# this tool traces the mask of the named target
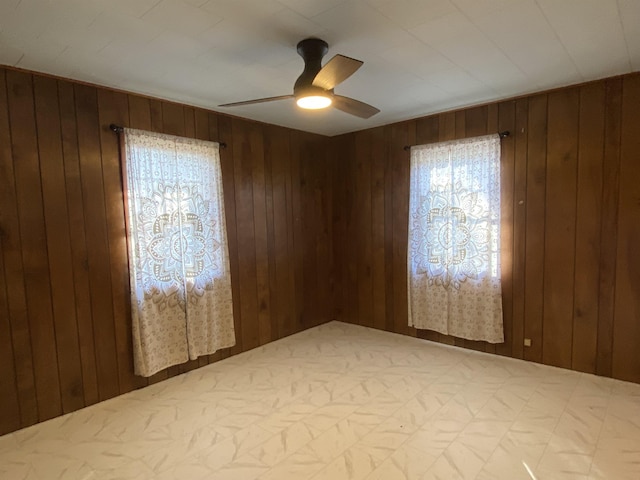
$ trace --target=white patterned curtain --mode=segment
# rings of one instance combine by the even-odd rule
[[[218,143],[196,140],[131,129],[124,129],[125,161],[125,186],[133,328],[134,362],[136,375],[149,376],[163,369],[235,344],[231,286],[219,150]]]
[[[408,258],[409,324],[419,329],[427,329],[462,338],[499,343],[504,342],[500,274],[500,139],[497,134],[461,140],[413,147],[411,153]]]

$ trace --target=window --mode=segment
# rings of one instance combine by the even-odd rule
[[[409,323],[417,328],[433,330],[458,337],[500,343],[503,339],[500,275],[500,137],[493,135],[436,144],[413,147],[411,151],[411,167],[408,254]]]
[[[132,310],[135,370],[138,375],[148,376],[171,365],[178,364],[235,344],[229,265],[220,162],[218,144],[130,129],[124,129],[125,158],[123,170],[126,206]]]

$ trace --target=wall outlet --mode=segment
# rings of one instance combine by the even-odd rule
[[[531,339],[527,338],[525,338],[524,341],[524,346],[527,347],[531,347],[532,343]]]

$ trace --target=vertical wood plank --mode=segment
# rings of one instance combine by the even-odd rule
[[[88,264],[89,270],[92,313],[99,393],[100,401],[116,396],[120,392],[116,354],[115,332],[111,286],[111,270],[109,261],[108,232],[101,156],[97,98],[96,88],[74,84],[76,107],[77,133],[85,219]]]
[[[279,129],[271,126],[264,126],[264,159],[265,179],[267,239],[270,307],[271,317],[270,322],[272,339],[278,338],[281,330],[281,320],[284,314],[282,299],[279,295],[278,274],[278,261],[282,259],[278,257],[278,247],[282,248],[282,230],[276,232],[276,227],[281,227],[280,220],[284,209],[282,204],[283,197],[280,189],[281,185],[274,164],[277,164],[279,154],[278,133]],[[281,241],[276,244],[276,240]]]
[[[0,416],[0,436],[20,428],[20,408],[16,382],[16,371],[14,359],[14,352],[12,342],[7,293],[6,287],[7,281],[4,270],[4,263],[3,256],[0,254],[0,389],[3,393],[0,397],[0,408],[2,412]],[[0,235],[0,252],[2,252],[2,235]]]
[[[371,143],[371,188],[372,260],[372,284],[373,326],[378,329],[385,329],[386,325],[387,304],[385,284],[386,276],[386,270],[389,266],[385,265],[385,202],[385,161],[386,151],[384,141],[384,129],[380,127],[372,130]]]
[[[314,164],[313,174],[316,180],[314,188],[314,202],[319,215],[316,232],[315,242],[316,246],[316,267],[317,283],[319,287],[318,292],[315,298],[318,314],[314,320],[314,325],[325,323],[332,319],[331,295],[332,284],[333,250],[331,243],[332,233],[332,220],[331,216],[332,206],[332,179],[328,167],[328,152],[326,138],[314,135],[312,143],[313,160]]]
[[[43,199],[49,269],[56,348],[57,352],[62,409],[66,413],[76,410],[84,406],[80,352],[76,317],[71,245],[66,197],[64,163],[62,153],[61,130],[57,82],[54,78],[35,76],[34,81],[34,96]]]
[[[358,324],[360,320],[358,294],[358,276],[357,251],[358,247],[356,242],[357,234],[358,218],[356,190],[357,166],[355,159],[355,137],[352,135],[345,138],[343,145],[343,169],[346,187],[346,200],[345,204],[346,212],[346,238],[347,252],[345,262],[346,268],[345,295],[344,299],[345,303],[345,311],[347,321]]]
[[[265,187],[265,199],[266,217],[267,237],[268,281],[270,309],[270,316],[269,320],[271,335],[269,342],[278,338],[279,325],[278,322],[279,315],[277,307],[277,286],[275,244],[274,199],[272,176],[273,168],[270,135],[272,130],[269,125],[264,125],[263,128]]]
[[[359,318],[359,324],[370,327],[374,327],[373,310],[373,284],[371,259],[372,261],[372,217],[371,194],[371,160],[372,154],[371,129],[355,133],[356,190],[355,188],[357,217],[355,241],[358,247],[356,256],[357,260],[358,295],[357,295]]]
[[[389,331],[393,331],[393,327],[395,323],[394,316],[395,309],[394,304],[393,265],[393,204],[393,187],[394,183],[393,172],[393,161],[389,153],[389,147],[387,139],[388,134],[387,129],[383,126],[381,135],[383,136],[384,148],[384,173],[384,248],[384,261],[385,269],[384,273],[385,285],[385,324],[384,328]]]
[[[217,131],[217,120],[216,123],[215,138],[210,138],[210,133],[209,114],[206,110],[200,109],[195,109],[194,116],[195,125],[194,126],[194,137],[201,140],[219,142]]]
[[[318,292],[316,269],[316,251],[315,240],[317,227],[316,223],[320,213],[315,208],[314,196],[313,159],[311,142],[309,134],[300,134],[299,139],[300,183],[300,198],[301,234],[300,241],[298,245],[301,251],[302,298],[302,319],[301,328],[307,328],[314,324],[313,319],[317,313],[317,306],[312,291]]]
[[[217,119],[217,115],[202,109],[196,108],[194,114],[194,135],[196,139],[218,142],[220,142]],[[202,356],[198,359],[199,366],[203,366],[207,364],[216,362],[228,354],[228,349],[223,349],[210,355]],[[222,158],[223,147],[220,145],[220,154]],[[233,286],[232,288],[232,299],[233,297]],[[229,251],[231,248],[229,245]]]
[[[184,136],[188,138],[195,138],[196,133],[195,130],[195,108],[188,106],[183,106],[184,116]]]
[[[410,166],[409,153],[404,150],[404,145],[415,145],[415,122],[404,122],[399,124],[395,124],[388,127],[389,143],[389,155],[391,159],[393,171],[393,243],[394,323],[395,331],[412,336],[416,336],[416,329],[408,326],[407,259],[409,192]]]
[[[434,143],[439,141],[439,131],[440,125],[439,116],[435,115],[416,120],[416,144],[419,145]]]
[[[620,161],[620,184],[616,278],[615,313],[614,318],[612,372],[614,377],[634,382],[640,383],[640,359],[638,353],[638,338],[640,338],[640,264],[638,250],[640,243],[640,187],[638,181],[640,177],[640,163],[637,158],[640,147],[640,118],[637,113],[637,108],[640,103],[640,76],[624,77]]]
[[[466,114],[465,110],[460,110],[455,112],[455,139],[462,139],[466,137]]]
[[[499,116],[499,109],[497,103],[493,103],[487,106],[487,133],[499,132],[498,126]],[[490,353],[496,353],[496,345],[486,342],[485,347],[485,352]]]
[[[183,136],[185,135],[185,114],[184,112],[185,108],[181,105],[170,102],[161,101],[162,121],[162,132],[170,135]]]
[[[239,290],[241,325],[241,333],[243,351],[257,347],[260,343],[259,339],[257,293],[256,276],[256,259],[253,188],[252,155],[252,147],[250,139],[250,127],[248,122],[233,118],[232,122],[233,136],[233,145],[234,173],[238,257],[239,261]]]
[[[128,127],[129,117],[128,95],[103,89],[98,89],[98,103],[101,149],[108,230],[109,255],[111,272],[111,284],[114,318],[115,336],[120,392],[124,393],[146,385],[146,380],[134,374],[130,292],[123,189],[118,135],[110,130],[109,125],[113,123]]]
[[[129,113],[129,119],[128,124],[131,128],[152,131],[151,120],[151,112],[149,99],[135,95],[128,95]]]
[[[544,286],[544,254],[546,185],[547,143],[547,95],[538,95],[529,98],[527,161],[527,187],[525,204],[526,209],[525,254],[525,279],[524,336],[532,340],[532,345],[524,351],[524,359],[542,363],[543,314],[544,302],[543,290]]]
[[[18,208],[18,195],[16,191],[9,111],[7,85],[5,71],[1,69],[0,74],[0,206],[0,234],[2,238],[3,273],[6,280],[7,311],[11,334],[11,344],[13,348],[13,361],[15,365],[15,382],[20,409],[18,420],[19,426],[24,427],[38,422],[38,412],[32,352],[25,286],[25,273],[23,267]],[[8,428],[10,420],[4,425]]]
[[[52,307],[51,286],[49,280],[49,261],[47,253],[46,231],[44,214],[37,132],[35,119],[32,76],[22,72],[8,71],[6,76],[16,192],[26,295],[26,301],[31,339],[38,411],[38,420],[42,421],[61,414],[62,408]]]
[[[490,134],[497,133],[496,131],[487,131],[488,119],[488,105],[472,108],[465,111],[465,136],[466,138]]]
[[[571,350],[567,346],[572,344],[573,290],[572,285],[574,276],[575,256],[576,186],[579,107],[579,93],[577,89],[549,93],[548,116],[546,216],[544,295],[543,328],[543,363],[567,368],[571,366]]]
[[[291,259],[288,241],[288,231],[291,227],[288,214],[289,210],[288,204],[291,200],[287,194],[290,180],[289,171],[287,167],[290,154],[289,145],[289,132],[279,127],[271,127],[265,139],[268,144],[267,153],[270,159],[271,169],[271,179],[273,195],[273,214],[275,270],[277,290],[276,289],[275,310],[277,314],[277,331],[280,337],[293,333],[295,326],[295,310],[293,306],[293,283]]]
[[[516,358],[524,358],[524,311],[525,289],[526,205],[527,177],[528,119],[528,99],[524,98],[516,101],[516,112],[515,127],[511,134],[514,138],[515,146],[514,185],[513,212],[513,221],[512,274],[512,356]]]
[[[162,102],[158,100],[150,99],[149,104],[151,121],[151,125],[150,127],[151,131],[156,132],[163,133],[164,131],[163,111]]]
[[[220,134],[218,126],[218,114],[201,109],[195,109],[195,137],[201,139],[219,143],[219,154],[222,162],[223,150],[226,155],[226,149],[222,144],[222,140],[220,140]],[[201,356],[198,361],[201,366],[205,364],[216,362],[229,356],[230,348],[227,348],[216,351],[215,353],[205,356]],[[230,265],[230,269],[232,277],[232,302],[236,300],[233,297],[234,291],[233,282],[234,282],[233,275],[234,270],[232,266],[231,255],[231,245],[229,244]],[[226,201],[226,195],[224,191],[224,173],[223,176],[223,195],[225,207],[225,213],[228,207],[234,212],[233,216],[235,219],[235,214],[234,205],[227,206]],[[231,226],[235,235],[235,224]],[[229,243],[229,232],[227,231],[227,238]],[[226,225],[228,230],[230,226]]]
[[[271,302],[269,284],[269,257],[267,231],[266,183],[265,176],[264,147],[262,127],[258,124],[251,122],[249,134],[252,156],[253,206],[253,216],[255,243],[257,304],[258,310],[257,314],[259,338],[259,344],[263,345],[271,341],[272,336],[271,315]]]
[[[587,85],[580,89],[580,110],[577,191],[576,234],[574,286],[572,368],[589,373],[596,373],[598,318],[599,262],[593,260],[600,258],[600,245],[602,186],[604,139],[605,84],[601,82]]]
[[[304,156],[304,142],[302,132],[295,131],[291,133],[290,169],[291,173],[291,210],[292,219],[291,240],[293,260],[294,293],[295,305],[295,332],[300,331],[303,327],[304,291],[304,275],[303,271],[304,255],[304,241],[302,223],[302,207],[301,184],[302,179],[301,168],[302,157]]]
[[[439,115],[439,137],[438,141],[441,142],[447,141],[455,139],[456,131],[456,116],[455,112],[446,112]]]
[[[513,264],[514,192],[515,170],[515,137],[511,135],[501,140],[501,225],[500,229],[501,245],[501,267],[504,343],[496,345],[496,354],[510,356],[512,352],[513,340]],[[498,104],[498,126],[500,132],[506,130],[513,132],[515,128],[516,112],[516,106],[515,101],[509,101]]]
[[[240,276],[237,215],[236,208],[235,173],[233,132],[231,118],[210,114],[209,118],[210,132],[210,140],[215,134],[219,135],[219,141],[226,143],[227,147],[220,150],[226,226],[229,249],[230,265],[232,288],[232,295],[236,344],[232,347],[221,352],[222,357],[235,354],[243,351],[242,336],[242,324],[240,286]]]
[[[618,212],[620,172],[620,148],[622,125],[622,79],[616,79],[606,80],[605,117],[605,138],[603,168],[602,211],[600,242],[601,247],[599,263],[600,276],[599,281],[599,288],[597,357],[596,374],[612,376],[613,339],[616,279],[616,263],[618,240]]]
[[[9,283],[17,280],[9,269],[5,269],[4,256],[11,251],[4,244],[14,242],[15,234],[10,231],[15,223],[15,193],[13,183],[14,178],[11,154],[11,145],[6,92],[5,72],[0,69],[0,206],[0,268],[0,389],[3,393],[0,397],[0,409],[3,413],[0,417],[0,436],[18,429],[21,425],[20,404],[20,393],[18,388],[19,374],[15,359],[18,352],[14,352],[14,339],[12,333],[12,319],[10,314],[11,310],[9,303]],[[35,403],[32,408],[35,414]],[[17,343],[15,347],[22,347]]]
[[[84,406],[92,405],[99,401],[99,396],[92,310],[88,256],[85,229],[85,217],[78,145],[75,102],[73,85],[68,82],[58,81],[58,94],[60,110],[60,122],[64,168],[67,207],[69,219],[69,230],[71,245],[71,265],[73,274],[74,296],[80,352]]]
[[[341,144],[345,137],[339,136],[328,139],[327,155],[332,177],[332,246],[333,252],[332,277],[332,287],[333,319],[344,321],[344,299],[345,279],[344,268],[346,261],[346,254],[344,246],[346,241],[346,224],[345,215],[347,210],[346,205],[346,195],[342,161],[341,160]]]
[[[313,197],[313,162],[309,134],[301,133],[298,137],[298,149],[300,181],[300,196],[301,234],[298,246],[301,253],[300,264],[302,283],[302,291],[300,297],[302,302],[300,327],[303,329],[313,325],[312,319],[317,313],[314,300],[315,296],[310,292],[314,289],[317,293],[318,288],[316,272],[316,250],[314,242],[316,231],[316,222],[319,212],[315,212]],[[309,217],[313,217],[316,221],[311,221]]]

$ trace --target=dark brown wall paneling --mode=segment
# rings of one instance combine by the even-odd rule
[[[640,382],[640,357],[634,354],[640,331],[640,263],[636,252],[640,239],[640,191],[637,186],[640,125],[635,109],[640,100],[640,76],[636,74],[376,128],[329,139],[284,128],[242,120],[196,108],[8,69],[0,69],[0,374],[0,435],[205,365],[334,318],[445,343]],[[126,244],[117,138],[107,127],[112,122],[137,128],[227,143],[221,154],[237,340],[236,346],[142,379],[133,375]],[[408,224],[409,155],[402,146],[481,135],[508,129],[512,134],[502,142],[503,276],[505,343],[494,346],[407,327],[406,243]],[[523,347],[524,338],[532,339],[532,347]]]
[[[640,355],[638,355],[638,339],[640,339],[640,253],[638,252],[640,243],[640,161],[640,118],[636,110],[640,104],[640,75],[624,77],[623,84],[620,165],[619,208],[615,307],[614,316],[612,376],[640,382]]]
[[[573,331],[573,295],[576,239],[575,233],[576,213],[576,186],[579,113],[579,91],[575,88],[550,93],[548,97],[548,116],[545,223],[546,227],[544,264],[543,363],[567,368],[571,367],[571,350]]]
[[[11,153],[11,146],[5,72],[0,70],[0,252],[0,277],[3,281],[0,285],[0,387],[5,394],[1,396],[0,407],[3,414],[0,423],[0,431],[10,431],[19,428],[22,423],[34,423],[37,419],[31,350],[28,335],[27,320],[17,211],[13,161]],[[16,279],[11,286],[4,279],[6,275]]]
[[[640,329],[640,217],[639,161],[640,121],[635,111],[640,103],[640,74],[633,74],[474,108],[450,112],[383,127],[383,141],[377,143],[380,127],[330,139],[330,150],[336,158],[332,165],[334,182],[334,257],[347,265],[336,280],[349,295],[335,295],[337,317],[345,321],[411,335],[417,334],[407,327],[406,296],[406,238],[408,203],[409,154],[402,149],[403,144],[422,144],[509,130],[512,135],[502,140],[502,266],[505,343],[497,345],[461,340],[429,331],[417,331],[419,338],[640,382],[640,357],[636,353]],[[380,301],[385,302],[385,319],[380,319]],[[524,347],[524,338],[532,339],[532,347]]]
[[[580,107],[579,140],[576,207],[576,238],[582,241],[576,241],[575,250],[573,336],[572,366],[579,371],[596,372],[597,351],[599,270],[593,267],[594,260],[600,260],[600,236],[602,212],[601,204],[605,114],[605,84],[600,82],[584,87],[580,92]]]
[[[524,199],[525,211],[525,248],[524,252],[525,272],[524,325],[524,338],[530,338],[533,344],[524,350],[524,359],[542,363],[542,334],[544,269],[545,214],[547,149],[547,95],[538,95],[529,98],[528,113],[527,157],[526,162],[526,195]],[[538,259],[538,261],[528,261],[528,259]]]
[[[330,320],[333,313],[333,266],[331,170],[326,167],[326,138],[318,136],[229,117],[205,110],[5,68],[0,69],[0,405],[0,435],[176,375]],[[107,128],[111,122],[136,128],[228,143],[221,155],[237,337],[237,346],[170,368],[147,379],[133,375],[127,256],[118,138]]]
[[[52,309],[52,300],[49,264],[41,174],[38,151],[38,141],[34,101],[34,89],[32,76],[22,72],[9,71],[6,76],[15,187],[20,239],[27,318],[31,346],[38,419],[45,420],[59,415],[62,411],[62,406],[54,321]],[[8,279],[7,284],[11,283],[12,279]]]
[[[617,256],[619,186],[620,164],[620,150],[622,122],[621,112],[622,108],[622,79],[617,79],[606,82],[605,116],[605,139],[603,163],[602,212],[600,238],[599,285],[597,358],[597,374],[612,376],[614,313],[614,301],[616,285],[616,262],[612,260]]]
[[[65,175],[63,159],[60,112],[59,113],[57,83],[54,78],[34,77],[34,90],[39,156],[48,158],[48,162],[40,162],[45,223],[52,295],[52,311],[55,321],[55,330],[62,409],[64,413],[76,410],[84,406],[79,344],[74,295],[71,243],[65,185]]]

